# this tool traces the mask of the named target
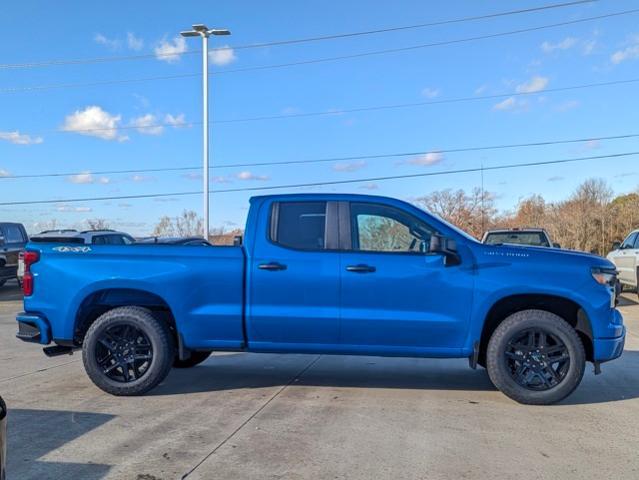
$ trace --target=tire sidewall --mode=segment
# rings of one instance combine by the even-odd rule
[[[87,373],[96,386],[109,393],[120,395],[138,395],[144,393],[157,385],[165,378],[172,363],[173,351],[169,336],[164,326],[146,310],[130,308],[117,308],[104,314],[95,321],[88,330],[83,343],[83,362]],[[107,329],[118,325],[130,325],[142,331],[148,338],[152,349],[153,357],[147,371],[139,378],[133,381],[124,383],[113,380],[103,373],[96,359],[96,349],[100,335]]]
[[[489,343],[487,355],[487,366],[489,375],[492,381],[498,389],[511,398],[522,403],[531,404],[548,404],[555,403],[565,398],[573,392],[581,381],[585,370],[585,351],[581,340],[573,328],[562,318],[549,312],[537,310],[529,310],[513,314],[501,323],[493,334]],[[520,332],[532,328],[540,328],[558,337],[567,348],[570,358],[570,365],[565,377],[558,385],[547,390],[541,391],[530,390],[518,384],[512,377],[509,371],[505,353],[509,341]]]

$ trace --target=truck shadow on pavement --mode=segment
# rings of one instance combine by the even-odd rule
[[[387,389],[444,390],[454,391],[485,392],[496,391],[485,369],[479,367],[475,372],[467,367],[467,360],[421,359],[344,356],[322,356],[319,361],[297,378],[298,373],[318,356],[304,355],[243,354],[215,355],[200,366],[187,370],[173,370],[165,382],[148,394],[153,395],[167,395],[252,388],[263,388],[286,385],[294,378],[293,385],[321,387]],[[625,350],[621,358],[602,366],[603,374],[598,376],[593,375],[592,364],[588,363],[583,381],[576,391],[558,405],[582,405],[620,401],[639,398],[639,351]]]
[[[112,419],[114,415],[66,411],[22,409],[12,409],[9,404],[8,423],[8,462],[7,477],[11,480],[71,479],[100,480],[108,474],[111,466],[93,463],[81,464],[39,460],[51,452],[99,427]]]

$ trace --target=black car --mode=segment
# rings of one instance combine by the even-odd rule
[[[0,225],[0,288],[9,280],[17,278],[18,263],[19,255],[24,248],[29,239],[26,231],[23,225],[18,223],[8,223],[2,222]]]
[[[5,480],[6,476],[5,470],[6,466],[6,422],[7,410],[6,405],[0,396],[0,480]]]

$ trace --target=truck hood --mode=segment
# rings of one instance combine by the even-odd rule
[[[480,244],[481,248],[477,253],[480,261],[490,258],[494,260],[506,260],[515,263],[538,259],[548,262],[562,262],[560,263],[572,262],[584,265],[606,267],[614,267],[613,263],[606,259],[597,255],[578,251],[557,248],[539,247],[519,245],[492,245]]]

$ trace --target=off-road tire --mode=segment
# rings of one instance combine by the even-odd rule
[[[112,309],[100,316],[90,327],[85,336],[82,347],[83,361],[86,373],[97,387],[110,394],[118,396],[136,396],[144,394],[158,385],[166,378],[172,366],[175,355],[175,347],[173,338],[167,324],[154,316],[150,311],[141,307],[127,306]],[[150,342],[153,354],[148,368],[141,377],[127,383],[118,382],[108,377],[100,367],[96,357],[96,350],[99,338],[108,328],[116,325],[130,325],[143,332]]]
[[[185,368],[191,368],[203,362],[213,353],[209,351],[208,352],[200,351],[193,351],[188,359],[184,360],[181,360],[176,356],[173,363],[173,367],[182,369]]]
[[[495,386],[503,393],[512,399],[522,404],[541,405],[553,404],[564,399],[572,393],[580,383],[583,377],[585,368],[585,351],[582,341],[574,328],[559,316],[549,312],[540,310],[525,310],[513,314],[508,317],[496,328],[489,341],[486,358],[489,377]],[[532,390],[516,382],[509,369],[506,353],[509,342],[519,333],[529,329],[539,329],[558,338],[565,346],[569,355],[569,365],[564,378],[556,385],[546,390]]]

